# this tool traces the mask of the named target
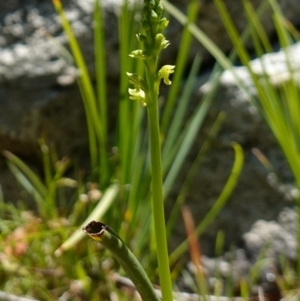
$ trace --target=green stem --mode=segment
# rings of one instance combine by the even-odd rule
[[[155,84],[155,72],[152,74],[148,74],[149,92],[150,99],[147,103],[147,108],[149,127],[150,149],[151,156],[152,196],[152,207],[156,242],[159,274],[163,301],[173,301],[172,290],[172,285],[169,267],[169,261],[168,252],[166,231],[164,211],[163,189],[162,178],[161,148],[160,141],[160,136],[158,112],[158,97]]]
[[[106,225],[100,222],[92,221],[87,226],[83,228],[83,231],[93,239],[101,243],[105,248],[109,250],[122,267],[134,284],[141,296],[143,301],[160,301],[154,290],[152,285],[147,275],[138,261],[131,251],[127,247],[119,236],[110,228]]]

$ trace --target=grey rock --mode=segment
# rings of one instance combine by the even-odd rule
[[[203,255],[201,259],[202,261],[205,274],[212,276],[218,275],[225,279],[226,278],[232,278],[233,281],[237,281],[248,273],[252,265],[244,250],[242,249],[237,249],[232,252],[227,253],[220,257],[216,258],[211,258],[207,256]],[[195,267],[191,261],[188,265],[188,269],[191,273],[195,274]]]
[[[249,232],[244,235],[244,238],[247,250],[252,254],[253,258],[257,258],[261,252],[266,253],[264,257],[271,258],[275,258],[278,260],[280,256],[284,256],[285,258],[294,259],[296,258],[296,249],[297,245],[296,240],[296,236],[291,233],[287,231],[280,225],[274,221],[269,221],[259,220],[254,224]]]
[[[276,87],[282,85],[293,77],[297,81],[299,81],[300,77],[299,69],[300,65],[299,53],[300,49],[300,43],[297,43],[285,49],[281,49],[277,52],[266,54],[261,57],[251,61],[250,66],[253,72],[263,80],[263,76],[267,75],[271,84],[272,84]],[[233,70],[226,70],[221,77],[221,85],[226,86],[234,96],[231,101],[233,105],[237,105],[241,106],[244,102],[249,111],[255,113],[255,108],[249,104],[249,98],[245,90],[247,91],[255,97],[257,94],[250,75],[246,67],[240,66],[242,67],[234,67]],[[243,86],[244,90],[239,87],[237,77]]]
[[[223,255],[214,258],[203,255],[201,257],[202,268],[211,286],[214,288],[217,274],[217,281],[223,279],[231,282],[239,295],[239,288],[241,279],[251,279],[252,287],[252,294],[256,296],[259,287],[266,292],[277,292],[276,278],[282,267],[282,258],[291,262],[295,262],[296,258],[296,238],[297,216],[295,209],[289,208],[284,208],[280,213],[278,217],[278,221],[268,221],[262,220],[256,221],[243,237],[244,243],[243,249],[233,249],[224,253]],[[189,261],[187,268],[190,273],[194,276],[196,271],[193,263]],[[190,283],[183,281],[186,288],[190,288]]]
[[[1,127],[0,136],[1,145],[0,150],[7,149],[21,155],[25,156],[36,155],[38,151],[37,146],[37,140],[42,134],[50,141],[64,141],[68,143],[57,144],[57,151],[61,154],[69,154],[74,150],[84,146],[87,140],[86,133],[86,125],[84,113],[81,107],[81,101],[79,91],[74,89],[61,91],[59,90],[23,90],[7,88],[5,89],[0,89],[0,96],[2,108],[0,112]],[[17,106],[16,103],[17,99],[21,97],[26,100]],[[75,121],[79,127],[72,127]],[[39,98],[39,102],[36,102],[35,96]],[[9,95],[8,99],[5,95]]]
[[[57,15],[50,1],[41,1],[27,0],[21,5],[16,1],[1,1],[1,11],[0,44],[2,48],[0,52],[0,83],[7,83],[22,87],[34,87],[36,78],[44,79],[39,86],[51,86],[56,83],[61,84],[59,77],[67,74],[75,79],[74,72],[70,70],[69,65],[61,56],[59,44],[66,45],[66,41]],[[73,0],[68,2],[65,8],[67,16],[74,30],[91,71],[93,71],[93,52],[92,19],[93,1],[83,1]],[[109,77],[118,79],[118,28],[116,15],[121,1],[103,1],[104,11],[104,17],[106,28],[106,46]],[[230,50],[231,44],[212,1],[203,1],[197,23],[202,30],[225,52]],[[173,61],[180,45],[180,36],[182,28],[178,23],[172,22],[166,34],[173,45],[164,53],[168,60]],[[241,32],[245,27],[246,21],[242,12],[242,3],[228,0],[224,1],[235,22],[237,27]],[[286,17],[293,23],[297,23],[300,10],[299,1],[279,1]],[[263,16],[263,24],[266,32],[271,35],[274,31],[274,27],[269,10]],[[206,58],[210,57],[208,53],[198,42],[192,46],[191,57],[198,51]],[[186,11],[186,1],[173,1],[173,4],[178,6],[182,11]],[[257,6],[260,1],[253,0],[252,5]],[[71,79],[68,83],[72,83]]]
[[[59,78],[66,75],[73,76],[73,80],[69,82],[73,84],[76,78],[75,73],[69,63],[62,57],[61,48],[66,42],[56,13],[51,2],[47,1],[27,1],[21,5],[17,4],[10,13],[3,14],[1,21],[0,33],[2,48],[0,51],[0,85],[7,85],[20,88],[34,89],[51,87],[60,83]],[[73,3],[68,10],[67,15],[74,26],[75,31],[79,37],[90,31],[91,17],[91,4],[89,11],[83,10],[79,3]],[[86,45],[91,45],[92,42],[90,34],[90,42]]]
[[[284,210],[280,212],[279,216],[278,217],[278,222],[281,227],[295,238],[297,234],[297,214],[295,209],[289,208],[284,208]]]

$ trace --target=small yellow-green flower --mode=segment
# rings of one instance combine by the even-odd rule
[[[142,77],[135,73],[131,73],[127,72],[127,76],[129,77],[129,82],[134,85],[134,89],[130,89],[130,87],[128,90],[130,97],[129,96],[130,99],[139,101],[143,106],[146,106],[146,95],[145,91],[147,91],[148,87],[145,81]]]
[[[163,80],[166,85],[171,85],[171,81],[169,79],[169,75],[173,73],[174,73],[175,66],[173,65],[166,65],[162,67],[158,72],[158,76],[159,80],[163,79]]]
[[[144,91],[140,89],[130,89],[129,87],[128,91],[130,96],[129,97],[130,99],[135,100],[139,102],[144,106],[146,106],[146,96]]]
[[[139,59],[143,59],[143,60],[149,57],[149,56],[146,51],[140,50],[136,50],[132,51],[129,55],[130,57]]]

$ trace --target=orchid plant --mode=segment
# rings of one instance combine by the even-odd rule
[[[163,33],[169,22],[166,18],[162,17],[164,9],[160,0],[145,0],[141,24],[144,33],[137,33],[137,39],[143,44],[143,49],[135,50],[131,52],[130,56],[134,58],[143,60],[145,67],[145,76],[141,76],[135,73],[127,73],[130,82],[135,88],[129,88],[130,99],[139,101],[142,105],[147,107],[147,111],[149,127],[150,149],[151,156],[152,194],[152,202],[153,218],[157,253],[158,265],[163,301],[173,301],[171,279],[169,267],[169,260],[167,244],[167,238],[165,224],[163,190],[161,150],[159,120],[158,99],[160,83],[163,80],[166,85],[171,85],[169,75],[173,73],[175,66],[169,65],[165,65],[158,72],[158,59],[162,50],[169,46],[169,41],[164,37]]]

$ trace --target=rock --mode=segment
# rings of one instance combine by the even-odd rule
[[[295,209],[289,208],[284,208],[284,210],[280,212],[279,216],[278,217],[278,222],[281,227],[291,235],[295,238],[297,234],[297,214]]]
[[[247,250],[252,254],[253,258],[257,258],[261,252],[266,252],[264,257],[271,258],[276,258],[279,262],[279,257],[283,256],[286,258],[296,260],[296,248],[297,246],[295,233],[290,233],[287,231],[280,225],[274,221],[270,221],[258,220],[252,227],[250,231],[244,235]]]
[[[20,87],[27,87],[34,88],[37,83],[36,78],[41,79],[37,87],[50,87],[56,84],[61,85],[68,85],[74,83],[76,76],[76,72],[61,55],[59,44],[66,45],[66,41],[60,25],[60,22],[51,2],[43,0],[39,1],[29,0],[23,2],[21,7],[17,1],[2,1],[0,3],[1,13],[0,44],[2,48],[0,52],[0,83],[6,83]],[[93,57],[92,14],[94,0],[83,1],[73,0],[65,5],[66,13],[74,30],[91,71],[93,71]],[[109,78],[117,79],[119,74],[118,51],[118,26],[116,17],[121,1],[111,1],[103,1],[104,15],[106,31],[106,47]],[[198,18],[197,24],[224,52],[228,52],[232,47],[224,28],[212,1],[203,1]],[[166,34],[172,45],[166,52],[165,56],[174,63],[180,43],[181,26],[173,20],[170,24]],[[228,0],[225,3],[237,27],[241,31],[245,28],[246,22],[243,12],[242,3]],[[297,24],[300,11],[299,1],[285,1],[280,1],[284,15],[293,23]],[[275,32],[270,12],[263,14],[263,24],[267,34],[271,35]],[[193,45],[191,57],[198,52],[203,55],[204,59],[209,57],[208,52],[198,42]],[[186,11],[186,1],[178,0],[172,3],[183,11]],[[253,6],[257,6],[261,1],[251,0]],[[63,79],[65,76],[69,79],[66,84]]]
[[[211,258],[207,256],[203,255],[201,258],[205,274],[211,277],[216,276],[214,275],[219,274],[223,279],[227,278],[228,279],[232,278],[234,282],[238,281],[240,278],[247,275],[252,265],[249,259],[245,253],[245,250],[241,249],[237,249],[229,253],[227,253],[220,257],[216,258]],[[188,265],[188,269],[191,273],[195,274],[195,267],[191,261]]]
[[[0,132],[1,150],[6,149],[21,155],[29,157],[38,154],[37,140],[42,134],[51,141],[65,141],[69,144],[62,143],[56,145],[59,153],[71,154],[71,152],[84,147],[87,142],[86,131],[86,123],[84,113],[81,107],[81,101],[78,89],[66,89],[63,91],[53,89],[49,90],[40,89],[35,91],[30,90],[14,89],[9,88],[0,90],[0,96],[2,107],[0,114],[1,123],[2,127]],[[22,102],[18,105],[15,105],[19,98],[23,98],[27,101]],[[71,127],[75,123],[79,125],[76,127]],[[10,98],[5,98],[8,93]],[[35,98],[39,99],[38,103]]]
[[[250,64],[252,71],[262,79],[265,73],[269,79],[271,84],[276,87],[279,87],[288,81],[293,76],[296,80],[300,80],[300,74],[299,70],[300,64],[299,54],[300,48],[300,43],[295,43],[295,44],[283,50],[282,49],[276,52],[263,55],[262,58],[253,59]],[[256,94],[251,77],[246,67],[240,66],[234,68],[234,73],[230,70],[226,70],[221,77],[221,85],[227,87],[231,92],[233,96],[232,101],[233,105],[238,105],[242,102],[249,102],[246,92],[239,88],[237,82],[236,77],[238,77],[245,88],[250,91],[250,94],[256,96]],[[249,110],[255,111],[252,106],[248,106]]]
[[[277,297],[271,300],[281,300],[281,289],[279,288],[276,280],[285,267],[287,262],[291,263],[296,262],[296,236],[297,218],[296,209],[284,208],[279,215],[277,221],[270,221],[260,220],[254,223],[249,231],[243,235],[244,244],[243,249],[233,249],[216,258],[205,256],[201,257],[202,266],[211,289],[215,287],[217,280],[219,287],[225,287],[231,282],[232,287],[231,292],[240,297],[241,281],[247,281],[250,283],[251,295],[254,296],[258,295],[260,290],[266,294],[273,294]],[[192,262],[189,262],[187,266],[188,271],[195,276],[195,268]],[[185,289],[190,289],[190,283],[185,282],[186,276],[181,280]],[[221,292],[226,295],[226,291]],[[283,259],[286,261],[284,264]]]

